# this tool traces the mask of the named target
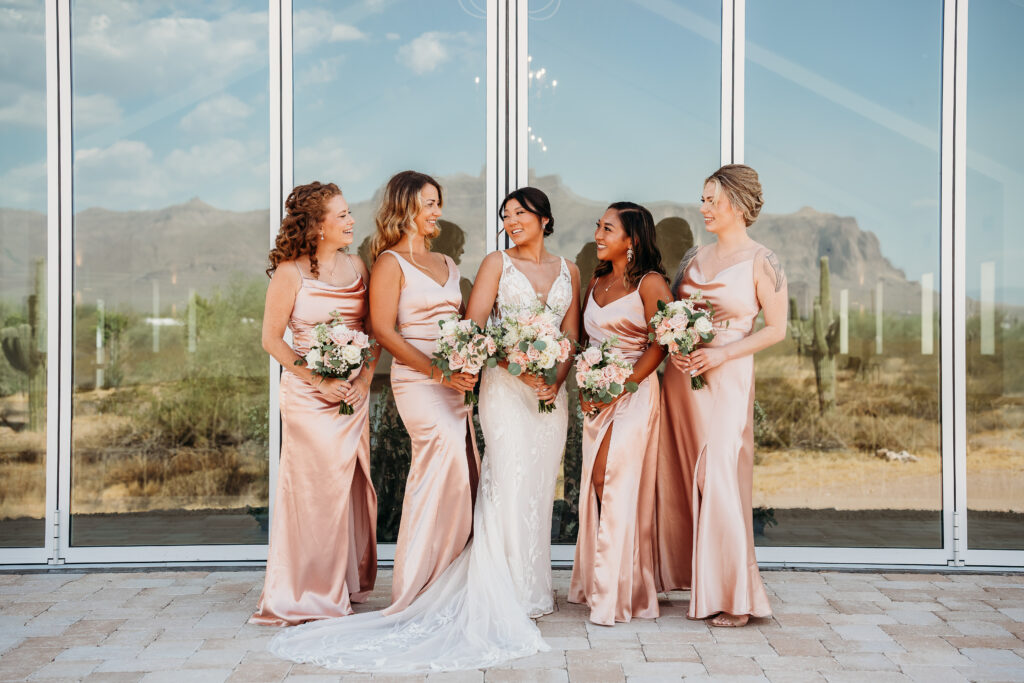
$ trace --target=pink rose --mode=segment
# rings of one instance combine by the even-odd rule
[[[594,346],[590,346],[583,352],[582,356],[588,365],[592,366],[600,362],[603,357],[599,348]]]
[[[464,367],[466,363],[466,358],[462,354],[457,351],[453,351],[449,358],[449,367],[453,370],[458,370]]]

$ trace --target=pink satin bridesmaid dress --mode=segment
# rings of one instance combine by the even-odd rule
[[[403,609],[437,579],[466,546],[472,532],[474,500],[480,464],[472,421],[472,407],[465,405],[463,393],[445,386],[395,359],[391,371],[391,385],[399,413],[411,439],[411,463],[406,486],[395,554],[391,604],[384,612],[390,614]],[[441,286],[395,251],[389,251],[401,266],[405,281],[398,304],[397,323],[399,331],[407,341],[429,357],[435,350],[440,331],[438,321],[460,311],[461,301],[459,270],[447,256],[448,280]]]
[[[377,499],[370,477],[369,454],[368,399],[356,404],[352,415],[339,415],[339,403],[328,400],[306,381],[285,370],[280,383],[280,407],[282,423],[281,453],[264,588],[251,623],[283,626],[352,614],[351,602],[363,602],[374,587],[377,569],[376,534]],[[336,286],[303,276],[289,323],[296,352],[304,355],[309,349],[314,325],[330,320],[332,311],[340,312],[346,325],[362,331],[368,310],[367,287],[360,276],[350,285]]]
[[[654,578],[654,489],[660,414],[658,377],[654,372],[639,384],[638,392],[624,396],[611,406],[584,420],[582,477],[579,508],[579,529],[568,601],[590,605],[590,621],[604,625],[630,621],[632,617],[653,618],[660,616]],[[618,337],[618,347],[629,361],[635,362],[648,347],[648,328],[642,298],[636,290],[601,307],[591,294],[582,320],[591,344],[596,346],[612,336]],[[592,482],[594,463],[600,446],[610,431],[611,435],[606,463],[603,499],[599,510]]]
[[[708,386],[692,391],[689,378],[670,363],[665,368],[657,484],[657,519],[660,590],[691,589],[688,617],[698,619],[724,612],[735,615],[770,616],[771,609],[757,566],[753,539],[752,516],[754,361],[750,355],[728,361],[704,374]],[[709,347],[727,344],[749,335],[760,310],[754,283],[754,257],[727,267],[709,279],[701,271],[696,256],[687,266],[675,297],[685,298],[698,291],[714,306],[716,335]]]

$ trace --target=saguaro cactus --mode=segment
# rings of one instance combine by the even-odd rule
[[[814,300],[811,319],[807,321],[791,317],[790,334],[797,342],[799,355],[809,355],[814,366],[820,413],[825,413],[834,408],[836,403],[835,390],[835,358],[838,348],[839,321],[832,309],[829,261],[827,255],[820,258],[820,271],[819,294]],[[793,311],[795,302],[791,302],[791,314]]]
[[[42,431],[45,427],[46,402],[45,398],[46,382],[45,372],[46,364],[46,341],[41,308],[44,303],[43,289],[45,267],[42,260],[36,260],[34,277],[34,292],[28,296],[28,323],[3,328],[0,332],[0,345],[9,364],[16,370],[28,375],[29,426],[29,431]]]

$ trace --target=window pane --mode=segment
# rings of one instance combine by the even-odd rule
[[[1019,29],[1024,23],[1024,6],[1007,0],[993,0],[970,4],[967,106],[966,258],[967,330],[967,416],[968,438],[967,469],[968,538],[969,547],[991,549],[1024,549],[1024,367],[1024,271],[1019,267],[1024,259],[1024,240],[1018,223],[1024,214],[1024,138],[1020,136],[1019,113],[1024,103],[1024,92],[1010,84],[1019,82],[1019,74],[1024,65],[1024,48],[1019,39]]]
[[[608,204],[622,199],[643,203],[653,212],[666,268],[672,273],[694,239],[694,226],[703,224],[692,201],[700,195],[702,179],[720,164],[721,5],[716,1],[648,3],[626,3],[613,1],[553,3],[537,0],[530,3],[529,46],[529,137],[530,182],[549,194],[557,228],[547,240],[548,250],[576,261],[585,288],[597,262],[592,228]],[[577,411],[576,392],[570,378],[571,419],[563,470],[556,493],[553,542],[576,542],[582,422]]]
[[[27,3],[0,13],[0,150],[0,267],[0,338],[3,352],[0,356],[0,547],[43,547],[45,524],[46,390],[47,335],[46,280],[47,196],[46,161],[45,13],[43,3]]]
[[[460,265],[463,299],[467,302],[472,282],[487,245],[484,233],[486,140],[486,15],[474,8],[485,3],[400,1],[389,3],[336,3],[325,0],[294,0],[294,109],[295,181],[299,184],[315,180],[338,183],[354,212],[359,252],[367,261],[380,190],[393,174],[409,168],[435,176],[445,190],[441,233],[432,247],[451,256]],[[378,542],[396,541],[410,453],[408,438],[390,393],[390,356],[385,353],[377,368],[372,388],[371,427],[371,473],[378,496]]]
[[[74,367],[71,540],[75,546],[234,543],[266,543],[268,363],[260,343],[268,236],[268,8],[242,2],[129,3],[116,6],[94,0],[76,0],[72,5],[74,196]]]
[[[778,522],[756,537],[761,546],[941,547],[941,487],[939,310],[940,268],[940,115],[942,3],[935,0],[845,2],[800,0],[751,0],[747,3],[746,86],[746,160],[760,173],[766,196],[766,209],[750,234],[777,251],[788,274],[792,313],[789,338],[757,358],[758,421],[754,505]],[[814,343],[814,304],[827,299],[820,322],[831,331],[821,345]]]

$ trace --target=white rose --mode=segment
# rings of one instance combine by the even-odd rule
[[[307,369],[316,369],[316,364],[322,361],[322,355],[319,348],[313,348],[305,355],[306,365]]]
[[[669,317],[674,316],[680,313],[686,313],[688,309],[684,302],[680,301],[673,301],[667,305],[667,310],[669,314]]]
[[[361,361],[362,354],[360,349],[358,347],[351,345],[347,345],[341,348],[341,357],[344,362],[349,365],[352,366],[358,365]]]
[[[711,321],[706,317],[701,316],[694,323],[694,328],[700,335],[706,335],[712,331],[713,327]]]

